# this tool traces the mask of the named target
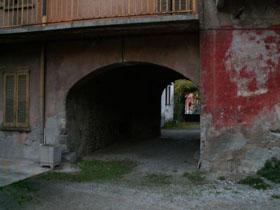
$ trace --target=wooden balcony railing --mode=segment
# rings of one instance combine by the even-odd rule
[[[180,13],[197,13],[197,0],[0,0],[0,28],[7,27],[25,26],[32,25],[42,25],[69,22],[100,19],[111,18],[154,15]]]

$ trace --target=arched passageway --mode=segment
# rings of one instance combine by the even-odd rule
[[[95,71],[81,80],[71,88],[67,96],[66,107],[67,114],[68,148],[72,151],[77,152],[80,157],[89,154],[97,150],[104,148],[110,144],[118,142],[139,142],[154,138],[159,137],[161,132],[161,96],[164,89],[168,84],[178,79],[187,79],[182,75],[173,70],[160,66],[144,63],[132,63],[124,65],[111,66]],[[183,139],[185,134],[184,132],[177,134],[173,132],[169,133],[163,132],[163,138]],[[184,143],[174,147],[173,143],[165,145],[172,148],[188,147]],[[199,150],[199,131],[196,131],[196,149]],[[155,147],[154,143],[149,142],[150,147]],[[144,151],[148,148],[142,148]]]

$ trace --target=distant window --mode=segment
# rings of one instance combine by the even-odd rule
[[[168,92],[167,88],[166,87],[165,92],[165,105],[168,105],[167,99],[168,95],[167,91]]]
[[[8,127],[28,127],[29,123],[29,116],[28,118],[29,112],[29,73],[5,73],[4,76],[4,115],[3,126]]]
[[[172,87],[168,86],[168,105],[171,105],[171,88]]]
[[[165,105],[171,105],[171,88],[168,84],[168,86],[165,90]]]

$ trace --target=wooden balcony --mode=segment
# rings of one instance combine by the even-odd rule
[[[190,14],[195,15],[198,13],[197,8],[197,0],[0,0],[0,28],[11,28],[29,26],[49,26],[65,24],[72,24],[84,22],[91,22],[97,20],[112,20],[124,18],[130,18],[149,17],[179,14]]]

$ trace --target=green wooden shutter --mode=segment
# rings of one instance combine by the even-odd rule
[[[28,73],[18,73],[17,76],[17,106],[16,121],[17,127],[27,127],[28,125],[28,100],[29,96],[28,98],[29,87],[28,89],[29,83],[29,78]]]
[[[15,105],[16,107],[15,99],[16,81],[16,75],[14,74],[5,74],[5,79],[4,77],[5,82],[4,99],[5,103],[4,104],[4,123],[2,123],[6,126],[15,126]]]

